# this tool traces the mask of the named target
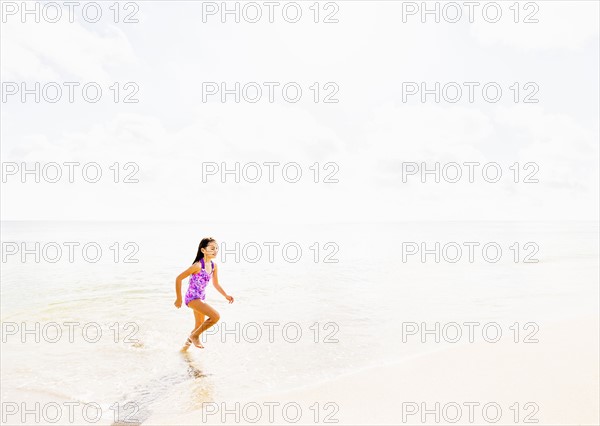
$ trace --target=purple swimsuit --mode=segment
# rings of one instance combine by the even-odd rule
[[[191,300],[199,299],[204,301],[205,297],[205,289],[207,284],[210,280],[214,270],[214,264],[211,260],[212,271],[211,269],[211,274],[208,274],[205,269],[205,264],[204,259],[201,259],[201,264],[202,268],[199,272],[191,275],[189,282],[189,286],[185,296],[185,304],[188,305]]]

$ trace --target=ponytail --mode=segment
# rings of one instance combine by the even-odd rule
[[[210,237],[208,237],[202,239],[199,245],[197,254],[193,264],[199,261],[204,257],[204,253],[202,253],[202,249],[207,247],[211,242],[215,242],[216,240]]]

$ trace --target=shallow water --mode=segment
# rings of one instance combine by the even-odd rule
[[[104,252],[97,263],[86,262],[78,250],[72,264],[65,254],[54,264],[29,254],[24,264],[18,255],[7,256],[2,265],[2,398],[9,401],[13,392],[42,392],[65,400],[94,401],[104,407],[133,400],[139,409],[135,417],[142,422],[153,413],[168,411],[187,412],[200,408],[205,401],[291,389],[372,365],[397,360],[440,347],[436,343],[402,342],[402,322],[495,321],[507,328],[514,323],[557,321],[564,318],[598,313],[598,223],[433,222],[429,223],[320,225],[269,225],[170,223],[2,222],[2,242],[34,243],[97,242]],[[231,305],[210,285],[206,301],[221,313],[221,321],[204,340],[205,350],[179,351],[193,325],[193,315],[185,305],[178,311],[174,306],[174,278],[192,263],[199,240],[207,233],[217,238],[222,252],[216,260],[222,287],[236,299]],[[424,264],[415,256],[402,263],[402,241],[451,242],[498,242],[504,251],[499,262],[490,264],[477,255],[473,264],[465,260],[436,263],[430,255]],[[509,247],[514,241],[537,243],[539,263],[514,263]],[[275,250],[273,262],[269,262],[265,242],[299,244],[303,254],[295,264],[284,259],[281,250]],[[262,259],[252,263],[252,244],[237,263],[231,249],[237,240],[242,246],[253,241],[264,248]],[[132,256],[138,263],[124,263],[127,242],[134,242],[140,250]],[[55,343],[48,342],[57,336],[53,322],[61,325],[62,334]],[[75,322],[72,343],[68,335],[67,322]],[[110,247],[117,241],[121,250],[116,258]],[[22,335],[23,322],[33,333]],[[321,250],[315,263],[315,241]],[[324,263],[327,254],[338,263]],[[83,339],[82,325],[90,324]],[[19,327],[15,335],[6,327]],[[269,342],[269,322],[273,333]],[[94,341],[100,326],[101,336]]]

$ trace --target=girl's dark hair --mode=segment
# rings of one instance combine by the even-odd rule
[[[210,237],[208,237],[202,239],[199,245],[197,254],[195,259],[193,263],[195,263],[199,261],[204,257],[204,255],[201,250],[202,248],[206,248],[211,242],[216,242],[216,240]]]

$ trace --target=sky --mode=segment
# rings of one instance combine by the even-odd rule
[[[222,2],[144,1],[120,3],[118,18],[110,2],[98,2],[103,14],[93,23],[94,9],[75,9],[71,23],[65,5],[55,23],[56,10],[40,2],[40,19],[20,13],[21,2],[2,2],[0,42],[2,192],[0,198],[2,220],[136,220],[287,223],[322,223],[436,220],[599,220],[599,3],[594,1],[520,1],[516,17],[513,2],[482,2],[469,19],[465,2],[427,2],[428,7],[439,9],[439,23],[434,14],[421,15],[421,2],[357,1],[315,2],[279,2],[270,24],[265,2],[227,2],[241,11],[239,24],[233,15],[207,14]],[[238,81],[246,96],[236,103],[232,93],[221,99],[221,84],[231,91]],[[81,87],[87,84],[90,98],[100,86],[102,97],[94,103],[85,100]],[[287,83],[290,98],[299,86],[303,94],[297,102],[287,102],[282,89]],[[20,174],[24,168],[35,169],[46,172],[37,184],[34,174]],[[422,175],[422,169],[432,170],[439,164],[440,183],[433,173]],[[239,164],[240,183],[232,172],[221,176],[222,169],[233,170]],[[288,22],[298,8],[302,13],[297,23]],[[77,163],[69,183],[67,163]],[[71,104],[65,82],[75,86]],[[62,87],[62,97],[52,103],[56,88]],[[39,83],[40,103],[35,102],[35,83]],[[263,14],[258,22],[251,23],[257,9]],[[209,96],[206,83],[220,92]],[[263,95],[252,103],[258,86]],[[23,87],[34,93],[21,98]],[[451,182],[459,169],[462,174],[456,183]],[[273,102],[269,102],[269,83],[273,89]],[[436,81],[439,85],[439,103],[435,98]],[[495,21],[496,3],[502,14]],[[473,102],[469,101],[469,87],[473,87]],[[497,169],[503,174],[493,183]]]

